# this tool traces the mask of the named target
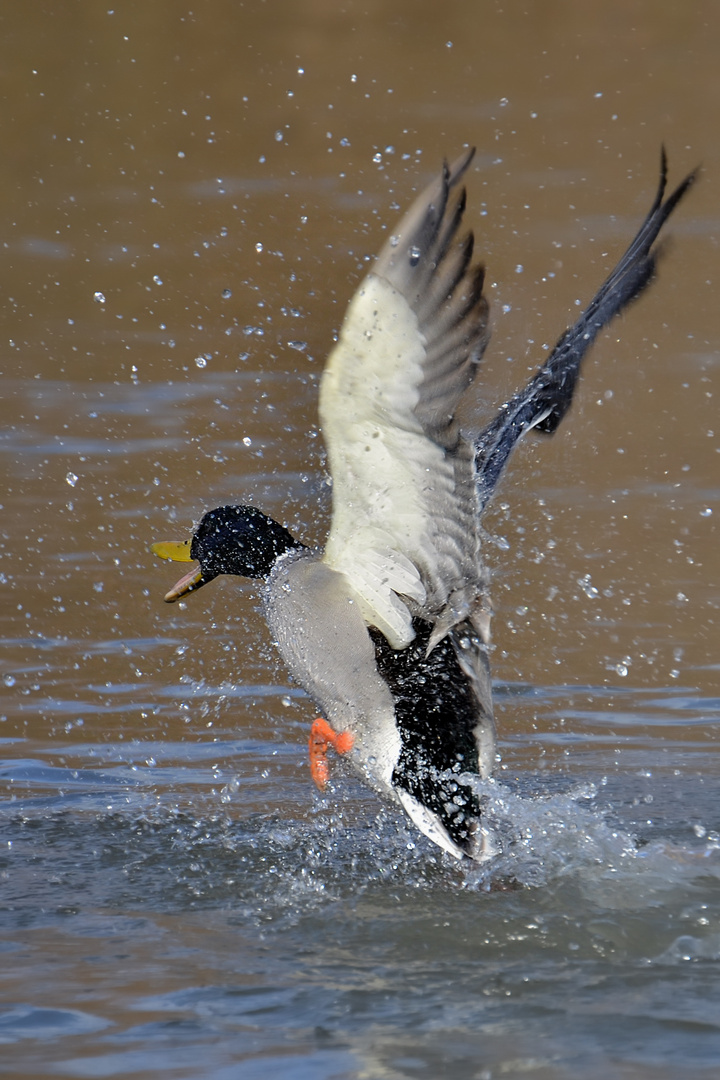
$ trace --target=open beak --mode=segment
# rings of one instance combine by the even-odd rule
[[[179,562],[194,562],[190,553],[192,540],[188,540],[177,542],[172,541],[155,543],[151,545],[151,549],[154,554],[163,559]],[[172,603],[192,591],[196,590],[205,583],[200,566],[196,565],[193,569],[183,576],[164,597],[165,602]]]

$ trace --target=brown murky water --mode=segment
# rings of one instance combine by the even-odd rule
[[[714,3],[496,4],[417,1],[175,4],[8,5],[0,15],[3,98],[1,447],[2,788],[0,1073],[33,1076],[573,1078],[715,1076],[720,1065],[718,848],[720,340],[718,233],[720,13]],[[494,333],[486,364],[489,409],[521,384],[613,264],[652,201],[664,141],[674,182],[701,161],[704,176],[672,220],[658,282],[594,347],[573,410],[555,439],[521,444],[485,521],[495,585],[494,661],[502,762],[490,794],[508,849],[491,875],[463,878],[341,770],[327,800],[312,794],[303,749],[312,709],[275,662],[252,585],[221,580],[177,609],[161,602],[175,571],[152,562],[150,541],[184,533],[209,505],[252,500],[310,542],[322,543],[330,509],[315,407],[319,372],[354,286],[412,193],[465,144],[477,144],[467,214],[488,264]],[[511,879],[524,888],[488,892]]]

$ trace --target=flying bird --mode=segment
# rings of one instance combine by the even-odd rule
[[[662,154],[659,188],[649,212],[624,255],[577,321],[565,332],[526,386],[501,406],[489,424],[472,432],[460,426],[460,403],[478,390],[488,333],[488,304],[483,291],[484,267],[474,260],[474,234],[463,227],[467,195],[460,183],[475,154],[471,148],[439,173],[400,221],[352,299],[321,379],[319,410],[332,481],[332,519],[325,549],[312,550],[256,507],[231,504],[206,512],[190,540],[153,544],[153,551],[162,558],[198,562],[164,597],[172,603],[224,573],[259,579],[268,626],[290,674],[306,691],[322,715],[313,723],[310,738],[311,773],[321,790],[328,780],[328,747],[345,756],[362,779],[380,795],[400,804],[420,831],[450,855],[484,861],[497,849],[485,821],[477,778],[490,776],[496,752],[489,659],[490,605],[479,520],[519,438],[530,430],[553,433],[571,404],[583,358],[602,328],[645,289],[654,276],[659,231],[697,177],[692,172],[666,200],[666,156]]]

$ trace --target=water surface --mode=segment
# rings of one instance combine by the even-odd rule
[[[366,3],[143,5],[130,1],[110,8],[78,2],[71,12],[24,4],[1,15],[4,69],[2,456],[2,644],[0,862],[0,1074],[28,1077],[244,1077],[658,1080],[716,1076],[720,1065],[719,570],[717,216],[720,21],[714,4],[560,4]],[[438,852],[334,762],[332,786],[322,799],[309,784],[305,746],[313,709],[276,662],[253,585],[224,579],[174,608],[161,603],[175,572],[149,556],[150,541],[184,534],[208,506],[252,500],[311,543],[323,543],[330,512],[316,408],[318,376],[352,290],[413,192],[466,143],[477,144],[467,213],[487,263],[494,336],[486,361],[488,411],[521,384],[616,260],[654,195],[661,142],[667,144],[673,181],[702,161],[703,179],[673,219],[658,282],[595,346],[574,407],[555,439],[525,441],[484,521],[495,604],[493,661],[501,761],[483,791],[503,851],[492,865],[468,871]]]

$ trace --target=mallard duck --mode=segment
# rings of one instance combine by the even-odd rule
[[[475,153],[471,148],[440,172],[403,217],[353,297],[321,379],[319,409],[332,479],[332,522],[324,552],[310,549],[254,506],[228,505],[207,512],[190,540],[152,545],[158,556],[199,563],[164,596],[173,602],[224,573],[259,579],[270,632],[293,679],[304,688],[322,714],[312,726],[310,741],[311,772],[320,789],[326,784],[328,746],[345,756],[366,784],[403,807],[420,832],[456,858],[488,859],[495,846],[483,819],[477,778],[490,775],[496,754],[489,659],[490,605],[480,539],[479,518],[519,437],[531,429],[553,433],[571,403],[582,359],[602,327],[644,290],[654,274],[656,257],[652,247],[662,226],[694,180],[691,173],[665,202],[666,162],[663,151],[658,195],[636,237],[580,318],[561,338],[526,387],[503,405],[483,430],[465,432],[457,419],[460,402],[476,389],[488,336],[488,305],[483,292],[484,267],[473,261],[473,232],[461,232],[467,194],[459,184]]]

